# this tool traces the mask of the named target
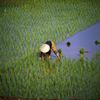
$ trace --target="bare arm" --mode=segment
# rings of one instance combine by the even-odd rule
[[[60,59],[60,57],[57,51],[54,51],[54,52],[59,59]]]
[[[56,50],[55,44],[52,42],[52,47],[51,48],[58,58],[60,59],[60,57],[57,51]]]

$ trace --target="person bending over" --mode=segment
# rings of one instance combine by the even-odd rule
[[[50,61],[51,48],[52,50],[56,55],[58,58],[59,60],[60,58],[60,57],[57,51],[56,50],[55,45],[52,41],[48,41],[40,47],[40,51],[41,51],[39,55],[39,59],[41,60],[43,53],[44,55],[44,61],[46,57],[48,57]]]

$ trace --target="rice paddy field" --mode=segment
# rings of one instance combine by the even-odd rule
[[[91,61],[85,60],[80,61],[79,58],[76,62],[73,58],[72,61],[69,56],[68,60],[65,56],[63,60],[61,59],[57,64],[57,57],[54,62],[52,56],[50,62],[42,60],[40,62],[39,58],[40,46],[48,40],[54,41],[55,45],[60,41],[62,41],[66,38],[68,38],[73,35],[100,21],[100,0],[38,0],[34,1],[30,0],[32,1],[18,2],[19,1],[14,2],[0,3],[0,95],[9,96],[19,97],[24,98],[47,98],[49,99],[54,98],[58,98],[63,100],[67,100],[71,98],[83,99],[87,100],[92,99],[99,100],[100,96],[100,51],[95,53]]]

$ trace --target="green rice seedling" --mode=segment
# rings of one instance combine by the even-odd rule
[[[5,89],[6,91],[5,87],[6,89],[5,84],[5,80],[2,79],[2,84],[0,84],[1,90],[3,95],[6,95]]]
[[[63,50],[59,49],[57,50],[60,55],[62,52],[62,51]]]
[[[51,98],[54,98],[55,96],[54,91],[54,87],[52,85],[50,88],[51,93],[50,91]]]
[[[10,95],[10,87],[9,76],[8,71],[6,75],[5,73],[6,77],[5,75],[6,79],[7,87],[6,86],[7,94]]]
[[[16,84],[14,80],[14,74],[12,73],[13,76],[11,76],[11,82],[12,90],[11,90],[13,95],[16,96]]]
[[[16,89],[18,94],[20,93],[20,95],[21,95],[25,94],[26,95],[22,97],[25,98],[27,97],[26,94],[27,96],[26,91],[24,88],[26,88],[26,84],[25,79],[22,79],[21,82],[21,87],[24,87],[21,89]]]
[[[72,44],[69,42],[66,43],[68,47]]]
[[[63,64],[63,71],[67,70],[66,69],[66,64],[67,60],[66,62],[66,57],[64,57]]]
[[[89,53],[89,51],[84,51],[84,49],[82,47],[79,51],[81,55],[81,57],[80,55],[82,61],[84,59],[84,55],[82,54],[87,53]]]
[[[48,67],[47,63],[45,63],[45,68],[43,63],[43,74],[48,75],[49,70]]]
[[[95,39],[95,44],[100,44],[100,41],[96,40]]]
[[[52,66],[52,72],[56,74],[57,74],[57,64],[56,59],[54,63],[52,62],[53,63]]]
[[[84,49],[82,47],[79,51],[81,55],[82,54],[83,56],[84,52]]]
[[[61,89],[62,93],[62,98],[64,98],[64,97],[65,85],[66,84],[63,80],[61,87],[62,85],[62,91]]]
[[[39,67],[39,63],[37,63],[37,74],[39,74],[39,69],[40,71]]]
[[[26,91],[30,91],[29,90],[29,82],[28,78],[28,74],[27,72],[26,79]],[[28,97],[28,93],[26,92],[25,95],[26,93],[26,97]]]
[[[57,50],[60,55],[60,59],[61,58],[63,57],[62,52],[62,51],[63,50],[59,49]]]
[[[59,72],[62,72],[62,59],[60,59],[58,64],[59,68]]]
[[[50,94],[51,96],[51,91],[50,84],[48,84],[52,82],[52,79],[49,80],[51,81],[46,80],[46,86],[47,90],[46,92],[48,95],[50,90]]]

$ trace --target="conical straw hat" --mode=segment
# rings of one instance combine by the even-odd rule
[[[43,44],[40,48],[41,52],[45,53],[49,51],[50,50],[50,46],[47,44]]]

